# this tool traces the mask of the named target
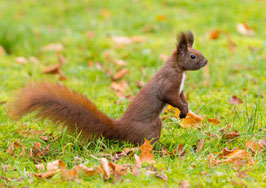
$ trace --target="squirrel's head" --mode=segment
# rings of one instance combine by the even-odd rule
[[[180,67],[184,70],[197,70],[207,65],[207,61],[208,62],[204,56],[198,51],[192,48],[193,43],[194,41],[194,37],[192,32],[190,31],[186,32],[181,32],[178,39],[176,53],[176,59],[179,67]]]

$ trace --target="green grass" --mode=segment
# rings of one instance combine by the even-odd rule
[[[175,47],[175,38],[177,32],[190,29],[195,33],[195,48],[201,51],[209,61],[210,77],[210,84],[206,86],[203,70],[188,73],[188,78],[185,84],[185,93],[189,93],[189,108],[198,114],[213,118],[218,116],[221,121],[219,125],[206,124],[201,130],[197,129],[185,130],[178,125],[179,120],[168,116],[163,123],[162,135],[154,153],[156,162],[155,167],[163,171],[170,179],[166,182],[153,176],[147,177],[143,168],[141,175],[136,177],[130,173],[123,177],[121,183],[113,180],[103,180],[102,176],[87,177],[82,179],[81,183],[73,182],[62,182],[60,174],[48,180],[39,180],[26,175],[38,172],[35,166],[36,162],[30,157],[13,157],[5,151],[14,141],[18,141],[25,146],[27,154],[35,142],[41,142],[42,146],[52,145],[50,152],[42,158],[44,163],[62,159],[70,169],[76,164],[74,160],[74,156],[82,157],[89,167],[99,166],[99,162],[89,155],[99,156],[107,153],[111,154],[130,145],[101,139],[94,143],[84,143],[74,134],[67,134],[61,126],[55,127],[50,121],[36,121],[31,114],[16,122],[7,118],[7,104],[0,105],[0,166],[5,165],[16,168],[5,171],[0,167],[0,186],[15,186],[43,187],[52,186],[88,186],[97,187],[104,186],[139,187],[143,185],[150,186],[177,186],[180,181],[188,180],[192,186],[209,187],[234,187],[231,180],[244,183],[249,187],[265,187],[265,152],[254,156],[256,163],[253,167],[241,167],[241,171],[251,168],[246,178],[238,178],[236,166],[228,164],[208,168],[207,159],[210,152],[217,156],[220,151],[226,147],[230,149],[240,147],[244,149],[246,140],[259,140],[265,136],[265,100],[261,96],[265,91],[265,54],[266,42],[265,21],[266,15],[262,8],[266,6],[265,1],[254,0],[192,1],[161,0],[155,1],[148,0],[78,1],[70,0],[66,1],[0,0],[0,45],[4,47],[7,53],[0,56],[0,101],[10,101],[15,91],[33,80],[47,80],[55,82],[59,79],[53,75],[49,76],[41,74],[42,66],[55,64],[57,60],[55,52],[45,52],[41,49],[46,45],[52,43],[61,43],[64,47],[62,53],[67,60],[62,69],[68,78],[63,83],[90,98],[104,113],[113,118],[120,117],[128,105],[128,101],[123,99],[121,104],[115,104],[119,97],[109,88],[112,82],[109,76],[95,67],[88,67],[88,61],[101,62],[113,73],[118,69],[112,62],[117,59],[124,59],[127,63],[128,74],[124,77],[129,85],[126,93],[135,96],[139,90],[135,81],[147,81],[162,66],[163,61],[159,59],[159,54],[170,54]],[[56,142],[44,142],[37,136],[24,138],[16,132],[23,124],[29,129],[45,130],[47,135],[52,132],[54,136],[63,136]],[[143,43],[135,43],[119,48],[111,41],[111,36],[138,36],[144,36],[147,40]],[[187,152],[184,161],[178,157],[161,156],[158,151],[165,147],[170,151],[177,147],[179,143],[183,144]],[[229,123],[232,125],[231,130],[238,130],[241,136],[228,142],[223,141],[219,130]],[[235,25],[240,22],[247,22],[255,31],[255,36],[244,36],[238,33]],[[40,60],[39,66],[32,63],[22,65],[16,64],[14,59],[19,56],[28,57],[35,56]],[[224,31],[217,40],[208,40],[208,32],[214,29]],[[235,94],[245,102],[240,105],[234,106],[226,101]],[[200,139],[205,139],[205,143],[201,152],[195,153],[193,149]],[[226,35],[229,35],[236,46],[234,54],[230,52]],[[118,164],[134,163],[133,157],[119,159]],[[157,15],[164,15],[167,19],[160,21],[156,20]],[[217,134],[217,139],[209,138],[206,133]],[[86,34],[89,30],[96,35],[89,39]],[[105,55],[107,51],[110,55],[111,62],[106,61]],[[101,143],[106,144],[106,149],[102,149]],[[200,176],[201,171],[209,174]],[[5,180],[1,177],[8,177],[11,181]],[[236,66],[243,66],[239,70]],[[16,180],[22,176],[23,180]],[[108,15],[104,15],[103,9]]]

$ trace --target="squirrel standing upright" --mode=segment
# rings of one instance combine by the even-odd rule
[[[177,43],[177,47],[163,66],[138,93],[120,119],[111,119],[104,114],[88,99],[84,96],[59,84],[45,83],[37,83],[29,85],[19,91],[14,100],[9,106],[9,115],[15,118],[19,118],[28,113],[34,111],[38,111],[37,116],[43,119],[47,118],[55,123],[59,123],[65,125],[71,130],[82,132],[82,135],[88,138],[103,136],[108,139],[112,139],[128,141],[136,145],[142,144],[146,138],[153,143],[158,141],[160,137],[162,122],[159,116],[166,106],[169,104],[180,109],[180,118],[185,118],[188,111],[188,104],[184,95],[183,89],[186,76],[186,71],[193,70],[197,70],[205,66],[208,62],[200,52],[192,48],[194,40],[192,32],[181,32]]]

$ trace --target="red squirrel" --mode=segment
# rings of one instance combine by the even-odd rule
[[[67,126],[71,130],[80,132],[87,138],[103,136],[104,138],[125,141],[138,145],[142,144],[146,138],[153,143],[158,141],[160,137],[162,122],[160,116],[166,106],[171,105],[180,109],[180,118],[185,118],[188,112],[188,104],[183,91],[186,75],[186,71],[193,70],[197,70],[205,66],[208,62],[200,52],[192,48],[194,40],[192,32],[181,32],[177,43],[177,47],[162,67],[138,93],[120,119],[111,119],[103,113],[88,99],[84,96],[60,84],[46,83],[43,82],[31,84],[20,90],[16,96],[14,101],[9,106],[9,115],[15,118],[19,118],[30,112],[37,111],[37,116],[43,119],[47,118],[54,122]]]

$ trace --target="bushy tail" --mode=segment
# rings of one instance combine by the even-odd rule
[[[108,117],[99,110],[97,108],[91,101],[84,96],[60,84],[44,83],[35,83],[27,86],[19,91],[15,98],[14,102],[9,104],[9,116],[16,118],[20,118],[24,115],[33,111],[37,111],[37,116],[43,119],[47,118],[55,123],[59,123],[67,126],[70,130],[82,132],[82,135],[87,136],[97,136],[102,135],[107,138],[115,138],[116,132],[116,127],[113,120]]]

